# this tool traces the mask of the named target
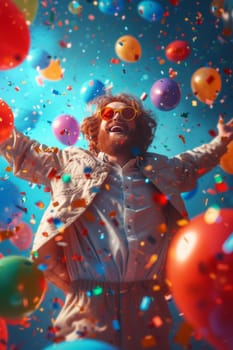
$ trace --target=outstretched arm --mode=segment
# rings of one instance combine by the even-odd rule
[[[220,159],[227,150],[227,146],[233,139],[233,119],[225,123],[221,116],[218,121],[217,126],[218,133],[216,137],[208,143],[202,145],[191,150],[184,152],[169,160],[170,164],[172,164],[175,174],[171,175],[171,177],[175,178],[176,185],[180,192],[189,191],[194,188],[199,177],[205,174],[210,171],[219,164]]]
[[[27,137],[23,134],[14,129],[11,135],[4,143],[0,144],[0,155],[4,157],[11,166],[13,171],[14,175],[34,183],[39,183],[48,186],[50,185],[49,176],[51,172],[55,172],[59,170],[61,165],[60,162],[62,157],[58,156],[62,152],[55,148],[51,148]]]

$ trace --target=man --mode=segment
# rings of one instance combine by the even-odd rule
[[[151,348],[159,350],[170,350],[168,338],[171,320],[165,296],[167,289],[164,268],[169,242],[175,233],[181,218],[188,218],[180,193],[193,189],[198,178],[217,165],[221,156],[226,152],[227,145],[233,138],[233,120],[225,124],[221,119],[218,124],[218,136],[209,143],[169,159],[165,156],[145,152],[153,139],[156,123],[150,111],[145,110],[140,100],[126,94],[120,94],[116,96],[105,95],[98,98],[93,102],[97,110],[90,116],[84,119],[81,130],[89,143],[89,150],[71,147],[62,150],[45,147],[14,130],[10,139],[0,146],[0,152],[13,167],[15,175],[32,182],[44,184],[51,192],[51,201],[42,219],[35,238],[32,254],[33,259],[46,267],[45,276],[66,293],[65,303],[54,325],[56,332],[54,341],[71,340],[86,337],[91,337],[111,343],[123,350]]]

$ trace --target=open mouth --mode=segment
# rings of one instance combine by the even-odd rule
[[[115,125],[111,127],[107,130],[111,133],[125,134],[126,130],[121,126],[119,125]]]

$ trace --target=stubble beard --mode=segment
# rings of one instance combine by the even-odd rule
[[[135,131],[130,133],[126,135],[121,135],[111,138],[108,133],[103,130],[100,130],[98,136],[98,148],[100,151],[113,156],[122,155],[122,153],[131,155],[132,154],[132,150],[137,144],[137,138],[135,132]]]

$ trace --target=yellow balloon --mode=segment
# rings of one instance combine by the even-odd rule
[[[201,67],[194,72],[191,78],[191,88],[193,92],[197,99],[198,99],[202,102],[208,105],[212,105],[219,94],[221,90],[222,83],[221,82],[221,78],[219,74],[216,69],[209,67]]]
[[[233,141],[232,141],[228,144],[227,148],[227,152],[221,157],[220,162],[220,166],[226,173],[233,174]]]
[[[68,6],[68,9],[71,14],[77,15],[81,14],[82,10],[82,6],[77,2],[79,1],[71,1]]]
[[[36,15],[38,8],[38,0],[13,0],[13,1],[18,7],[24,15],[27,22],[30,24],[32,23]]]
[[[141,58],[142,52],[141,46],[138,40],[134,37],[129,35],[126,35],[119,38],[118,39],[115,44],[115,51],[118,57],[122,60],[126,62],[130,62],[131,63],[136,62]]]
[[[50,62],[49,66],[44,69],[39,70],[40,75],[44,78],[48,80],[56,81],[62,79],[63,77],[63,70],[60,64],[60,60],[58,59],[54,59],[56,60],[51,59]]]

